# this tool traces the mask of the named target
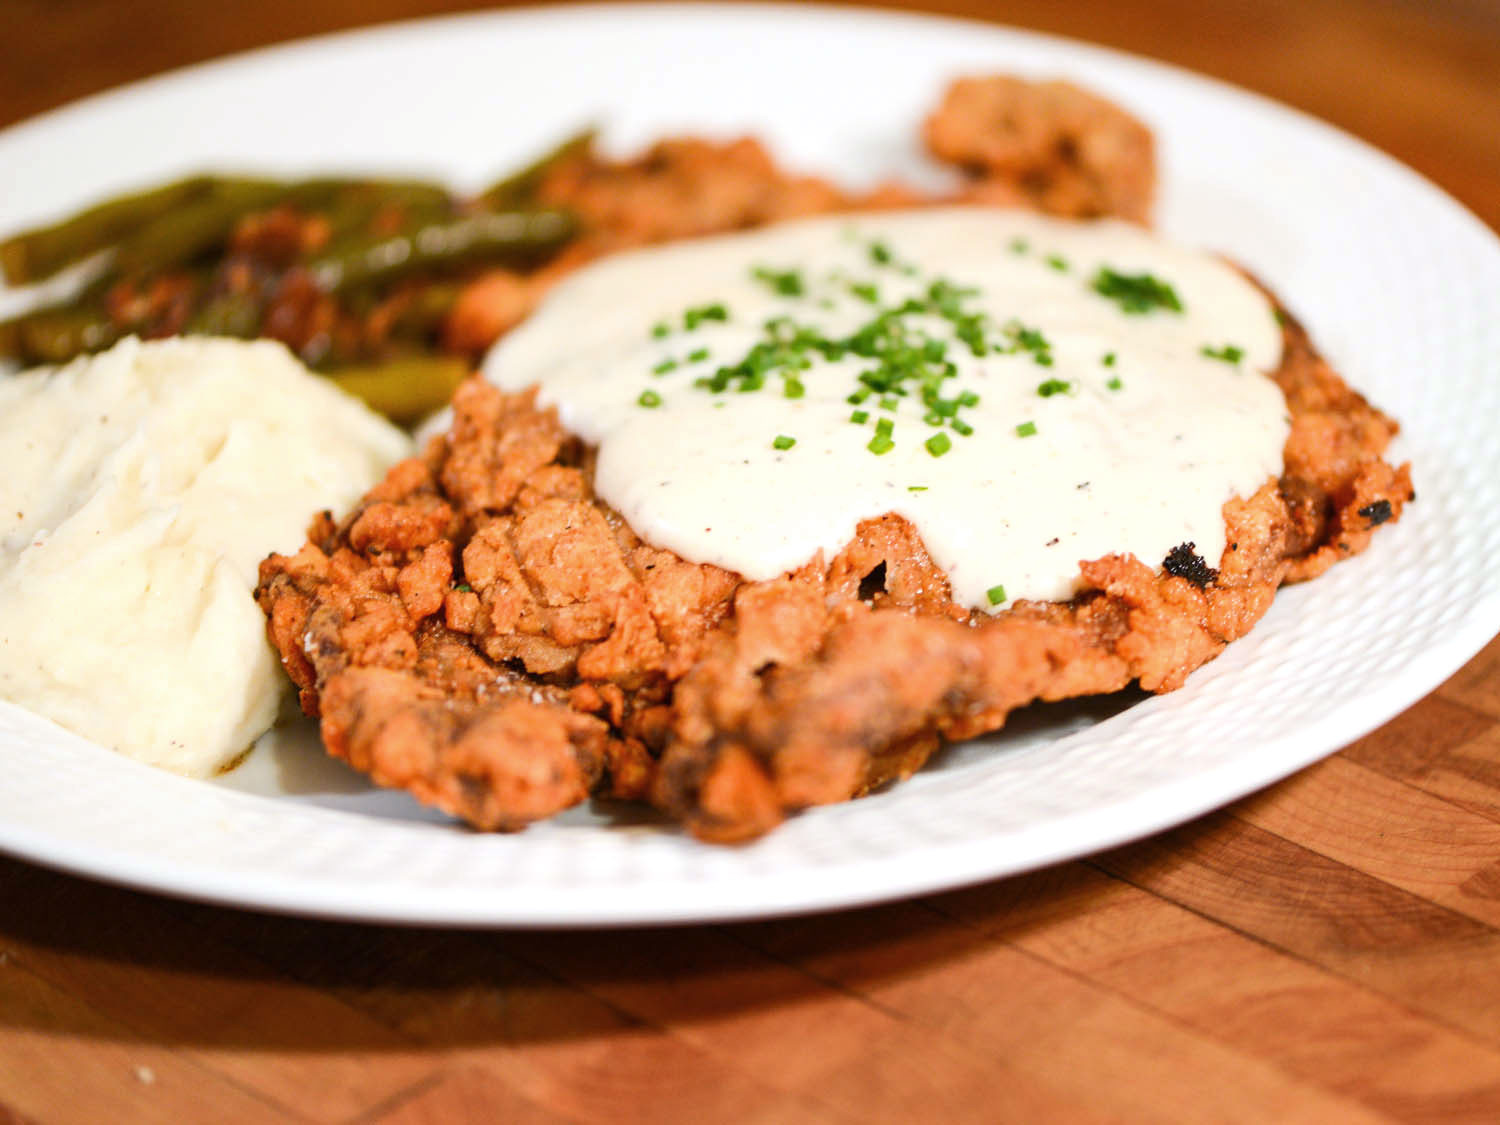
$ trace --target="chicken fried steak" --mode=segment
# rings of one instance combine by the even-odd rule
[[[1161,560],[1114,555],[1084,563],[1077,595],[1067,602],[1014,602],[996,614],[959,605],[912,524],[894,513],[861,522],[850,542],[780,577],[758,583],[649,545],[594,491],[594,451],[569,434],[531,392],[507,393],[474,378],[458,391],[452,430],[396,469],[346,518],[318,517],[299,553],[266,560],[257,592],[274,644],[332,754],[483,829],[516,829],[595,795],[653,801],[706,841],[754,839],[796,809],[854,797],[917,770],[942,741],[996,731],[1019,705],[1125,688],[1170,691],[1262,616],[1281,582],[1310,578],[1366,545],[1375,526],[1396,519],[1412,494],[1408,473],[1380,459],[1397,426],[1341,381],[1288,316],[1278,382],[1292,418],[1282,477],[1223,507],[1229,545],[1216,561],[1184,542]],[[530,276],[495,270],[466,289],[449,323],[450,344],[477,350],[516,325],[565,272],[616,250],[820,213],[932,203],[894,185],[860,198],[780,171],[753,140],[721,145],[689,139],[665,141],[634,160],[611,161],[585,150],[548,169],[537,197],[580,216],[582,237],[552,265]],[[957,81],[924,126],[928,149],[963,172],[958,201],[1020,205],[1067,217],[1119,216],[1144,222],[1155,187],[1151,134],[1131,115],[1075,86],[993,77]]]
[[[1220,560],[1201,560],[1186,543],[1156,568],[1132,557],[1110,556],[1083,564],[1080,592],[1068,603],[1020,602],[995,615],[960,608],[909,522],[894,515],[864,522],[846,548],[772,581],[752,582],[649,546],[591,492],[591,453],[526,393],[506,394],[475,378],[457,394],[453,429],[397,468],[342,522],[320,516],[300,553],[266,560],[258,593],[275,645],[332,754],[481,828],[516,829],[594,795],[652,799],[702,839],[731,843],[764,834],[793,810],[854,797],[917,770],[942,741],[995,731],[1022,704],[1122,689],[1171,690],[1260,619],[1281,582],[1310,578],[1366,546],[1376,525],[1396,520],[1412,494],[1409,473],[1380,459],[1397,426],[1341,381],[1287,316],[1283,364],[1275,374],[1292,418],[1282,478],[1224,506],[1229,546]]]

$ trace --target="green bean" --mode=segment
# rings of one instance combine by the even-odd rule
[[[598,129],[590,127],[570,137],[523,168],[506,176],[478,195],[474,201],[481,207],[490,210],[509,209],[532,203],[537,189],[547,173],[556,165],[569,158],[589,152],[596,138]]]
[[[396,179],[380,179],[337,177],[319,177],[290,182],[286,185],[287,201],[299,206],[316,207],[332,202],[355,199],[368,199],[378,206],[447,208],[453,205],[453,196],[445,187],[427,181]]]
[[[214,182],[211,177],[199,175],[101,202],[53,225],[27,230],[0,241],[0,270],[9,284],[18,285],[41,280],[109,246],[144,225],[207,193]]]
[[[212,297],[193,313],[184,327],[184,334],[225,336],[252,340],[259,332],[263,314],[262,302],[250,293],[226,293]]]
[[[366,239],[342,249],[314,257],[306,265],[315,282],[326,292],[337,293],[363,286],[382,284],[423,270],[467,264],[486,260],[528,265],[561,246],[573,234],[577,224],[568,212],[553,210],[476,213],[445,222],[426,223],[390,237]]]
[[[48,307],[0,323],[0,354],[20,361],[25,365],[60,364],[86,353],[101,350],[119,339],[120,331],[103,309],[89,305]]]
[[[413,356],[397,358],[377,365],[343,368],[329,373],[328,377],[339,387],[399,424],[412,424],[448,403],[457,387],[472,369],[465,359],[448,356]]]
[[[286,195],[287,185],[276,181],[247,179],[217,182],[208,194],[150,222],[136,231],[119,245],[112,266],[113,272],[125,276],[170,268],[191,260],[225,241],[240,219],[246,214],[271,207]]]
[[[313,209],[343,201],[360,212],[351,219],[368,221],[381,207],[393,206],[419,209],[425,214],[451,208],[451,197],[439,186],[418,181],[385,181],[326,177],[297,181],[285,181],[245,178],[215,180],[206,194],[140,227],[119,245],[112,267],[115,273],[124,275],[172,268],[224,245],[243,216],[284,204]]]

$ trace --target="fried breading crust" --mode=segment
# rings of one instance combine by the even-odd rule
[[[929,150],[938,158],[963,168],[971,178],[968,198],[997,203],[1025,203],[1052,214],[1081,218],[1113,216],[1147,223],[1155,190],[1154,140],[1148,128],[1117,105],[1066,81],[1031,82],[1012,75],[961,78],[949,86],[941,103],[925,122],[924,135]]]
[[[776,580],[753,583],[646,545],[592,492],[590,456],[529,393],[508,394],[473,378],[456,395],[454,428],[393,471],[340,523],[321,515],[299,553],[265,560],[257,593],[275,645],[332,754],[482,828],[515,829],[595,794],[652,800],[703,839],[730,843],[760,836],[793,811],[858,795],[915,771],[942,741],[994,731],[1022,704],[1118,690],[1135,681],[1147,691],[1171,691],[1263,616],[1281,582],[1309,578],[1366,546],[1375,527],[1396,520],[1412,494],[1409,473],[1380,459],[1397,426],[1341,381],[1287,317],[1284,362],[1276,374],[1293,418],[1282,478],[1224,506],[1230,544],[1213,570],[1187,548],[1165,568],[1124,555],[1083,562],[1081,591],[1068,603],[1021,602],[999,614],[972,613],[952,603],[947,583],[910,524],[894,514],[862,523],[846,548]]]

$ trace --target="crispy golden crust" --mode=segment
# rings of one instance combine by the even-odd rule
[[[940,159],[961,167],[971,176],[970,198],[997,203],[1027,203],[1051,214],[1081,218],[1112,216],[1148,223],[1155,189],[1154,143],[1150,130],[1120,107],[1065,81],[1031,82],[1007,75],[961,79],[950,85],[941,104],[925,122],[924,136],[929,150]]]

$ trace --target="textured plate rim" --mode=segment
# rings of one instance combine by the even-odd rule
[[[783,875],[745,876],[732,888],[699,893],[691,902],[640,904],[626,887],[579,904],[577,889],[535,893],[531,901],[497,910],[494,900],[473,902],[473,888],[434,888],[421,895],[403,889],[399,902],[388,901],[344,880],[295,883],[236,872],[233,885],[223,885],[220,869],[132,855],[112,855],[19,826],[0,823],[0,848],[39,863],[114,882],[200,900],[325,917],[422,924],[576,926],[727,920],[845,907],[945,889],[1045,865],[1154,833],[1263,787],[1317,760],[1403,710],[1467,661],[1500,627],[1500,596],[1482,599],[1458,628],[1422,651],[1401,679],[1373,703],[1365,696],[1348,699],[1292,739],[1284,739],[1274,758],[1238,761],[1052,823],[1020,864],[1006,864],[983,852],[984,839],[929,846],[918,857],[825,869],[816,880],[788,883]],[[1192,85],[1207,86],[1318,131],[1321,138],[1353,149],[1467,218],[1482,237],[1494,241],[1487,228],[1426,180],[1371,146],[1298,111],[1239,88],[1165,64],[1105,48],[1009,28],[942,17],[806,6],[719,5],[722,12],[759,15],[767,19],[853,20],[873,24],[911,23],[1021,42],[1045,43],[1082,57],[1110,57]],[[593,12],[620,13],[622,5],[516,10],[387,24],[264,48],[181,69],[88,98],[11,127],[0,135],[1,146],[118,100],[196,82],[204,73],[258,66],[269,58],[326,51],[352,40],[377,39],[437,25],[496,26],[527,21],[564,22],[587,20]],[[713,9],[656,4],[628,6],[650,18],[713,19]]]

